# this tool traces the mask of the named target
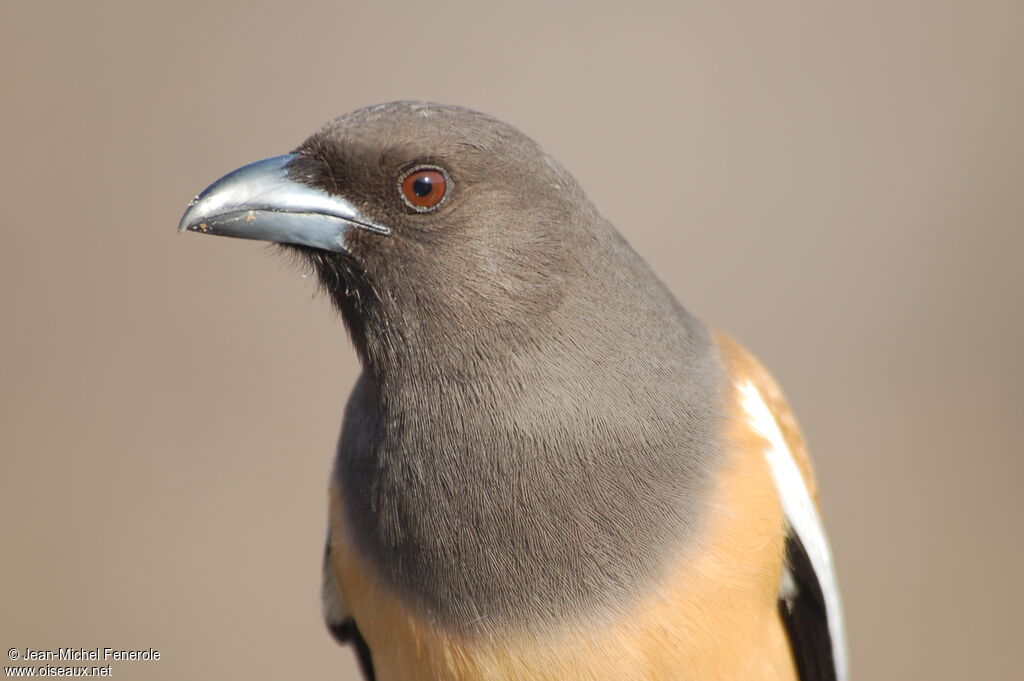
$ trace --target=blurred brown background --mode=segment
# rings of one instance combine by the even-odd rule
[[[341,325],[309,279],[260,244],[175,234],[176,221],[194,192],[244,162],[288,151],[324,121],[359,106],[406,97],[464,104],[506,119],[540,141],[578,177],[591,196],[692,311],[745,342],[774,372],[788,392],[814,449],[844,593],[855,679],[1019,679],[1024,545],[1022,475],[1024,236],[1024,6],[1018,0],[970,2],[580,3],[576,7],[478,2],[354,3],[20,3],[0,3],[0,62],[3,72],[0,282],[0,552],[0,647],[157,648],[161,661],[116,663],[118,678],[355,678],[351,655],[331,643],[320,622],[318,592],[327,477],[343,403],[358,367]]]

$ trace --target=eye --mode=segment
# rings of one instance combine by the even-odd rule
[[[449,183],[446,172],[442,168],[431,166],[423,166],[414,169],[403,175],[400,181],[400,192],[405,203],[418,212],[428,212],[438,207],[446,197]]]

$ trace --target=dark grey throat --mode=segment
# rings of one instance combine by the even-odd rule
[[[506,626],[542,626],[569,615],[614,613],[653,580],[700,534],[709,478],[720,458],[716,435],[720,414],[722,370],[706,328],[683,310],[646,269],[638,267],[636,279],[619,298],[598,286],[581,287],[544,322],[543,337],[488,362],[488,372],[456,377],[424,370],[364,371],[347,408],[336,468],[348,518],[359,547],[392,587],[417,603],[431,619],[457,631],[487,631]],[[600,323],[585,325],[578,311],[599,303],[605,307]]]

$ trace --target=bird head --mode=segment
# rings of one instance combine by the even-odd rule
[[[411,102],[396,102],[358,110],[329,122],[291,153],[248,164],[216,181],[193,200],[180,221],[179,230],[275,242],[307,260],[344,318],[363,360],[380,365],[428,352],[436,365],[448,347],[464,363],[465,357],[523,341],[566,296],[566,283],[585,263],[586,244],[593,241],[597,214],[572,177],[534,142],[510,126],[483,114],[457,107]]]

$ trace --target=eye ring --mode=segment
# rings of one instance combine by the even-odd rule
[[[417,165],[399,175],[398,184],[398,192],[406,206],[419,213],[431,212],[439,208],[447,198],[452,185],[450,178],[446,170],[437,165]]]

